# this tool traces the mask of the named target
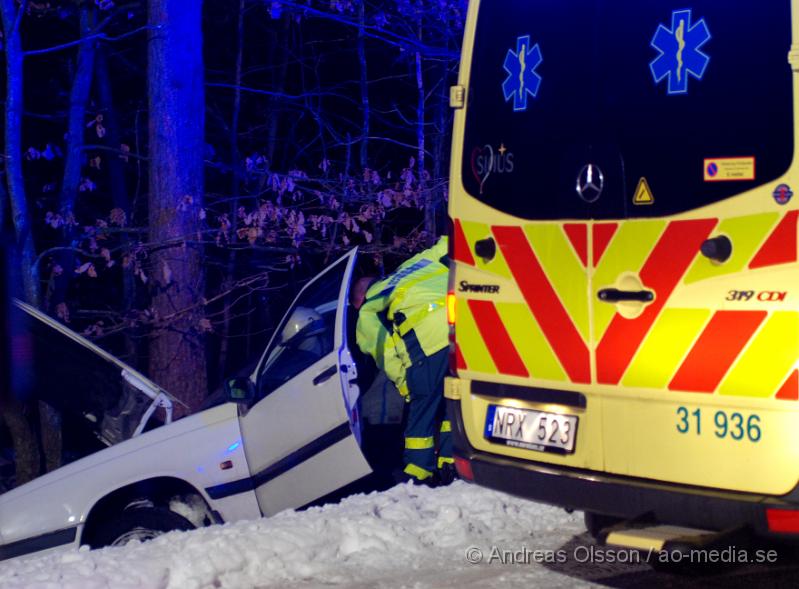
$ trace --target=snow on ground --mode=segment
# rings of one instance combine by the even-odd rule
[[[496,588],[523,583],[527,586],[574,587],[581,581],[538,562],[550,557],[584,531],[581,514],[572,514],[456,481],[448,488],[432,489],[405,484],[381,493],[353,496],[336,505],[313,508],[303,512],[284,512],[270,518],[211,527],[189,532],[173,532],[146,543],[132,543],[124,547],[55,553],[0,563],[0,587],[32,589],[169,588],[291,588],[334,587],[361,588]],[[498,550],[526,551],[522,564],[502,563]],[[472,565],[466,557],[478,558],[482,552],[482,563]]]

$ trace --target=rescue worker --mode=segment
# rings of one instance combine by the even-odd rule
[[[356,330],[356,341],[362,352],[371,356],[409,403],[403,456],[404,470],[399,479],[430,485],[447,484],[454,479],[450,421],[446,419],[443,395],[443,382],[448,362],[448,326],[446,318],[446,293],[448,282],[447,237],[442,237],[437,244],[401,264],[394,273],[366,288],[374,278],[364,277],[353,284],[352,303],[359,312]],[[435,443],[436,433],[439,438],[437,458]]]

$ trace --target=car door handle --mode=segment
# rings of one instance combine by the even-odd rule
[[[322,372],[317,375],[312,381],[314,385],[318,385],[328,380],[337,373],[337,367],[334,365],[326,369]]]
[[[613,303],[629,301],[646,302],[650,302],[654,300],[654,293],[648,290],[630,291],[626,291],[613,288],[606,288],[608,289],[603,289],[598,292],[598,297],[601,301],[606,302]]]

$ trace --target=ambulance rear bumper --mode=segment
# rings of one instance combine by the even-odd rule
[[[453,428],[454,455],[470,462],[476,484],[528,499],[574,510],[587,511],[629,519],[638,519],[713,530],[725,530],[746,527],[758,535],[784,538],[789,537],[799,539],[797,534],[775,533],[769,530],[766,509],[799,510],[799,486],[785,496],[770,496],[726,491],[640,479],[523,460],[476,450],[468,443],[458,401],[447,400]]]

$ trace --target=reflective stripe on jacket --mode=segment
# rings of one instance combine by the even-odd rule
[[[446,293],[448,282],[448,267],[446,263],[447,247],[447,237],[442,237],[435,245],[404,262],[394,273],[370,287],[360,311],[356,329],[356,340],[361,350],[371,356],[403,395],[408,394],[404,373],[411,363],[402,338],[412,329],[425,355],[430,356],[448,345],[448,327],[446,319]]]

